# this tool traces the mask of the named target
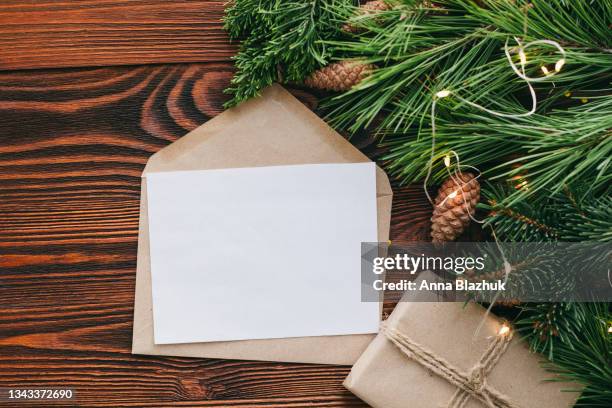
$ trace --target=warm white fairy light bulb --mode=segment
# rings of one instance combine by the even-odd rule
[[[565,64],[566,61],[563,57],[562,59],[558,60],[555,65],[555,71],[558,72],[560,71]]]
[[[443,98],[447,97],[452,93],[448,90],[443,90],[438,92],[434,95],[438,98]]]
[[[498,332],[498,335],[502,336],[510,333],[510,328],[508,325],[504,323],[500,328]]]
[[[524,180],[520,182],[514,187],[517,189],[528,189],[528,184],[529,184],[527,180]]]
[[[550,72],[546,66],[542,66],[541,69],[544,74],[548,76],[549,74],[550,76]]]
[[[527,61],[527,57],[523,49],[520,49],[518,55],[519,53],[519,57],[521,65],[525,65]]]
[[[446,167],[450,167],[451,161],[450,155],[447,154],[444,158],[444,164]]]
[[[448,198],[452,199],[456,197],[458,193],[456,190],[452,192],[448,195]]]

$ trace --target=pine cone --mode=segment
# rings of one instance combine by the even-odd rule
[[[373,14],[384,11],[389,10],[391,7],[388,2],[381,0],[372,0],[367,2],[359,7],[359,15],[368,15]],[[348,23],[342,26],[342,31],[352,33],[358,33],[361,29]]]
[[[324,90],[337,91],[347,91],[360,82],[372,72],[375,67],[373,65],[357,61],[346,60],[328,65],[316,71],[304,80],[305,85],[311,88]]]
[[[440,188],[434,203],[434,210],[432,220],[431,236],[434,243],[439,242],[455,240],[464,230],[469,225],[470,219],[470,215],[474,213],[480,198],[480,185],[473,174],[467,173],[460,173],[459,176],[454,176],[457,182],[451,178],[446,179]],[[460,181],[460,185],[456,184]]]

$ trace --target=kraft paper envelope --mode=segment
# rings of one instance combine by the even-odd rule
[[[373,334],[231,341],[204,343],[154,345],[150,260],[148,230],[146,179],[147,173],[193,170],[303,164],[368,162],[368,158],[280,86],[275,85],[266,89],[261,96],[224,112],[152,156],[144,169],[142,179],[132,354],[142,354],[277,361],[350,365],[354,363],[373,338]],[[377,167],[377,191],[378,241],[388,241],[392,192],[387,176]],[[359,280],[360,272],[356,271],[355,277]]]

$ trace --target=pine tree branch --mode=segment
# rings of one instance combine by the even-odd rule
[[[328,120],[337,127],[354,131],[370,124],[377,115],[384,113],[386,118],[381,127],[382,132],[406,132],[429,110],[432,94],[422,84],[431,89],[451,88],[472,101],[485,100],[494,94],[494,100],[502,99],[526,88],[510,69],[503,51],[504,42],[516,35],[525,42],[536,39],[549,38],[577,45],[567,48],[567,68],[553,79],[558,86],[573,88],[603,81],[611,76],[612,60],[607,54],[593,50],[593,46],[608,40],[606,21],[598,18],[583,25],[575,24],[569,29],[560,29],[557,25],[571,18],[576,20],[576,10],[582,11],[588,0],[578,0],[569,5],[562,0],[550,0],[551,5],[541,1],[534,2],[529,9],[527,31],[522,33],[525,24],[524,1],[501,1],[482,2],[483,6],[471,1],[448,0],[436,2],[437,9],[423,8],[420,2],[411,1],[395,2],[394,8],[379,15],[362,17],[358,20],[364,32],[359,35],[327,41],[337,58],[368,58],[367,62],[379,65],[379,70],[359,86],[327,102]],[[534,76],[541,75],[540,66],[553,64],[560,58],[551,48],[542,47],[529,49],[528,74]],[[602,15],[609,14],[612,7],[594,5],[591,11],[598,11]],[[593,41],[591,32],[597,34],[599,40]],[[588,30],[586,34],[578,29]],[[550,89],[551,84],[543,85]]]
[[[535,115],[525,118],[511,120],[473,112],[461,112],[458,107],[453,107],[447,112],[442,111],[437,119],[437,148],[434,162],[433,181],[445,178],[446,170],[441,159],[451,150],[458,153],[463,162],[478,167],[490,180],[509,181],[521,176],[528,184],[527,188],[516,189],[507,197],[499,200],[510,204],[529,197],[545,197],[553,193],[557,193],[567,186],[573,189],[587,184],[593,193],[603,194],[612,182],[611,160],[612,152],[612,97],[597,97],[586,104]],[[400,135],[389,135],[386,144],[390,152],[383,158],[388,161],[387,168],[407,182],[414,182],[423,178],[428,167],[431,142],[431,129],[424,124],[420,129],[415,129]],[[512,110],[511,104],[504,111]],[[428,122],[429,117],[425,116],[423,121]]]
[[[526,337],[534,351],[546,354],[552,363],[546,366],[550,371],[560,376],[559,380],[580,384],[585,387],[576,405],[582,407],[608,407],[612,405],[612,337],[608,332],[609,323],[612,319],[612,313],[609,303],[573,303],[569,304],[543,304],[523,306],[521,318],[515,322],[520,332]]]
[[[482,195],[485,201],[480,207],[489,212],[486,224],[493,226],[499,239],[503,241],[528,242],[533,241],[539,242],[550,241],[579,242],[583,241],[602,242],[612,242],[612,197],[608,194],[598,198],[588,191],[588,186],[583,186],[579,193],[566,188],[562,193],[552,194],[544,201],[532,202],[528,200],[522,201],[511,206],[500,203],[508,194],[510,187],[504,188],[489,184],[483,186]],[[580,195],[580,200],[576,200],[576,195]]]

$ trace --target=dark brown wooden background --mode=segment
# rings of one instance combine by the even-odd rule
[[[147,0],[3,0],[0,4],[0,387],[67,387],[77,390],[76,406],[181,406],[336,407],[365,406],[341,386],[349,367],[203,359],[140,356],[130,355],[141,170],[150,155],[222,111],[225,89],[233,70],[229,59],[236,49],[226,40],[221,23],[223,1]],[[429,210],[418,187],[395,187],[391,239],[417,239],[428,231]],[[301,89],[293,92],[312,107],[317,99]],[[49,406],[49,402],[38,404],[0,402],[0,406]],[[369,155],[376,156],[376,147],[359,142]]]

